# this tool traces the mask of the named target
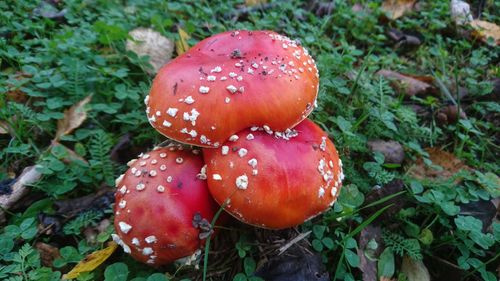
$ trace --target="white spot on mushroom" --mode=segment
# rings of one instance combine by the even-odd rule
[[[223,69],[219,66],[217,66],[209,72],[214,73],[220,73],[222,70]]]
[[[178,111],[178,109],[176,108],[168,108],[166,112],[166,113],[172,117],[175,117]]]
[[[147,256],[152,254],[153,253],[153,249],[149,247],[145,247],[144,249],[143,247],[142,254]]]
[[[157,190],[158,192],[163,193],[165,191],[165,187],[161,185],[158,185]]]
[[[138,164],[143,167],[144,166],[148,163],[146,161],[142,161]]]
[[[258,161],[254,158],[253,158],[249,160],[248,163],[252,168],[256,168]]]
[[[156,170],[151,170],[149,173],[150,176],[153,177],[157,175],[157,174]]]
[[[330,168],[334,168],[334,164],[332,160],[330,160],[329,163]]]
[[[121,232],[125,234],[127,234],[132,228],[132,226],[122,221],[121,220],[118,224]]]
[[[200,86],[199,88],[199,92],[203,94],[207,94],[209,92],[210,88],[206,86]]]
[[[192,104],[196,101],[191,97],[193,96],[189,96],[184,99],[184,103],[188,104]]]
[[[159,154],[160,158],[164,158],[168,155],[165,153],[161,153]]]
[[[123,209],[125,208],[127,203],[126,200],[122,200],[124,199],[120,200],[119,205],[120,208]]]
[[[157,238],[153,235],[149,236],[145,238],[146,243],[150,244],[153,243],[157,242]]]
[[[144,97],[144,104],[147,105],[149,101],[149,95],[146,95],[145,99]]]
[[[197,136],[197,132],[195,130],[191,130],[188,134],[193,138],[195,138]]]
[[[244,93],[245,89],[244,86],[239,87],[239,90],[238,91],[242,93]]]
[[[150,163],[153,165],[157,164],[157,160],[156,159],[152,159]]]
[[[115,181],[115,186],[118,186],[121,182],[123,179],[124,175],[123,174],[119,176]]]
[[[254,71],[252,68],[248,68],[247,73],[253,75]]]
[[[230,102],[230,98],[228,97],[225,98],[225,103],[229,103]]]
[[[325,193],[325,189],[322,187],[320,187],[318,191],[318,198],[322,198],[323,197]]]
[[[161,112],[160,111],[156,111],[155,115],[156,113],[156,116],[161,116]]]
[[[206,163],[200,170],[200,172],[201,173],[197,174],[197,178],[201,180],[206,180],[207,178],[206,171],[207,167]]]
[[[226,89],[232,93],[234,93],[238,90],[237,89],[235,86],[231,85],[227,86]]]
[[[172,123],[167,121],[167,120],[164,120],[162,124],[164,127],[171,127],[172,124],[170,124]]]
[[[179,164],[183,163],[183,161],[184,161],[182,157],[177,157],[176,159],[176,163]]]
[[[229,141],[230,141],[234,142],[238,140],[240,138],[236,135],[232,135],[229,139]]]
[[[239,176],[236,180],[236,184],[237,188],[244,190],[247,189],[248,185],[248,178],[246,174]]]
[[[173,181],[173,177],[172,176],[168,176],[166,180],[169,184],[170,183]]]
[[[142,172],[139,170],[138,169],[134,175],[137,177],[141,176]]]
[[[138,159],[133,159],[127,162],[127,166],[129,166],[129,167],[133,165],[137,160]]]
[[[321,140],[320,148],[322,151],[326,151],[326,137],[322,137],[322,142]]]
[[[247,141],[248,140],[253,140],[254,139],[254,135],[250,133],[246,136]]]
[[[331,195],[335,197],[337,193],[337,188],[336,187],[332,187],[331,191]]]
[[[134,237],[131,242],[132,244],[136,246],[140,246],[140,242],[138,238]]]
[[[129,246],[124,243],[121,244],[121,245],[123,249],[124,252],[128,254],[132,253],[131,252],[131,250]]]
[[[220,81],[224,81],[228,79],[227,78],[226,76],[222,76],[220,79]]]
[[[150,155],[148,154],[144,154],[142,157],[142,159],[146,159],[150,158]]]
[[[208,77],[207,75],[207,80],[211,82],[215,81],[216,80],[216,76],[210,75]]]
[[[248,150],[244,148],[242,148],[238,150],[238,154],[240,157],[244,157],[248,152]]]
[[[242,76],[238,76],[236,80],[240,82],[244,79],[243,78]]]
[[[222,155],[227,155],[229,151],[229,147],[227,146],[222,146],[222,147],[221,151]]]
[[[233,72],[230,72],[229,75],[229,77],[233,78],[237,76],[237,74]]]
[[[125,194],[127,192],[127,188],[125,185],[123,186],[119,189],[119,191],[121,194]]]
[[[136,190],[141,191],[145,189],[145,185],[142,183],[140,183],[136,185]]]
[[[256,63],[253,63],[252,66],[252,67],[256,69],[260,66]]]
[[[258,170],[257,169],[253,169],[252,171],[252,175],[254,176],[258,175]]]
[[[221,181],[222,179],[221,175],[219,174],[213,174],[212,179],[213,177],[213,180]]]

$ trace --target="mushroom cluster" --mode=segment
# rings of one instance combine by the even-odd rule
[[[130,162],[128,171],[117,179],[114,240],[137,260],[157,266],[193,254],[213,231],[210,223],[219,207],[242,222],[263,228],[280,229],[296,226],[328,210],[337,199],[343,180],[342,164],[334,145],[325,132],[307,117],[315,107],[319,85],[319,76],[314,60],[300,42],[270,31],[229,31],[207,38],[161,68],[154,80],[149,94],[145,99],[147,117],[151,125],[164,136],[181,143],[202,147],[202,156],[197,149],[188,149],[180,144],[153,150]]]

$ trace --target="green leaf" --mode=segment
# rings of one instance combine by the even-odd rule
[[[391,249],[390,248],[386,248],[381,254],[377,265],[378,271],[378,277],[385,277],[390,278],[394,275],[395,269],[395,264],[394,255]]]
[[[107,267],[104,273],[105,281],[126,281],[129,273],[127,265],[124,263],[119,262],[111,265]]]
[[[358,267],[360,263],[360,259],[358,255],[354,252],[352,250],[346,249],[345,250],[345,255],[346,259],[351,266],[354,267]]]
[[[255,271],[256,263],[253,258],[249,257],[246,257],[243,262],[244,270],[247,276],[250,276]]]
[[[321,252],[323,249],[323,245],[321,241],[317,239],[315,239],[312,241],[312,245],[313,249],[317,251],[317,252]]]
[[[323,225],[314,225],[312,230],[315,237],[319,239],[323,238],[324,233],[327,227]]]
[[[166,278],[165,274],[159,273],[155,273],[151,275],[147,278],[147,281],[168,281],[167,276]]]
[[[475,218],[471,216],[458,216],[458,217],[454,219],[454,221],[458,229],[466,231],[480,231],[482,228],[482,222],[478,219]]]
[[[326,237],[322,239],[322,242],[324,246],[328,249],[330,249],[330,250],[334,248],[334,242],[330,237]]]
[[[242,273],[240,273],[236,274],[233,278],[233,281],[247,281],[247,279],[246,275]]]
[[[424,188],[422,184],[418,181],[414,180],[410,182],[411,191],[412,190],[414,194],[418,194],[422,192],[423,192]]]

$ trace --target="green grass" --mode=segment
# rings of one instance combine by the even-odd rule
[[[87,254],[104,247],[113,230],[111,225],[90,242],[80,230],[88,226],[94,227],[104,218],[112,218],[111,204],[103,209],[82,212],[63,223],[60,234],[37,231],[40,214],[55,214],[55,202],[85,196],[112,186],[115,177],[125,170],[124,162],[111,161],[110,152],[126,134],[130,135],[129,158],[165,140],[147,122],[142,101],[149,89],[153,77],[147,74],[148,60],[125,50],[126,33],[137,27],[151,27],[172,40],[178,39],[177,26],[181,27],[190,35],[189,46],[213,34],[232,29],[269,29],[300,39],[316,60],[320,73],[319,106],[311,116],[331,135],[343,159],[346,178],[339,200],[328,213],[299,227],[300,232],[313,231],[308,238],[314,250],[320,254],[331,276],[343,280],[361,280],[359,249],[359,235],[368,224],[375,224],[383,230],[382,244],[373,244],[365,252],[385,251],[373,256],[382,272],[399,280],[407,280],[400,267],[404,255],[423,261],[435,277],[439,273],[437,259],[451,264],[469,280],[494,280],[499,261],[500,243],[500,225],[497,220],[486,232],[481,231],[482,223],[476,216],[461,211],[460,206],[499,198],[498,123],[500,107],[492,95],[492,79],[500,77],[499,48],[465,36],[451,21],[448,1],[425,1],[419,10],[392,22],[384,19],[380,1],[360,1],[366,8],[353,12],[351,1],[337,1],[331,15],[316,16],[303,1],[277,1],[275,5],[236,17],[235,13],[245,1],[79,1],[69,0],[60,3],[58,7],[67,9],[64,20],[54,20],[32,15],[40,1],[0,1],[0,122],[9,126],[9,134],[0,134],[0,182],[19,175],[25,167],[36,165],[42,174],[41,180],[30,187],[32,202],[9,211],[0,233],[0,280],[57,280]],[[93,272],[81,275],[78,280],[166,280],[159,273],[167,272],[171,280],[200,280],[203,270],[207,271],[207,280],[255,280],[251,276],[260,257],[261,242],[253,229],[231,227],[214,240],[212,246],[225,251],[227,257],[240,257],[235,263],[209,252],[207,265],[198,271],[191,267],[154,269],[137,263],[120,251]],[[426,147],[438,147],[453,154],[474,170],[462,170],[446,181],[415,180],[408,171],[421,157],[428,166],[432,166]],[[380,69],[434,77],[438,95],[409,98],[388,81],[375,74]],[[51,146],[60,119],[64,117],[64,110],[92,94],[87,120],[76,130],[60,139],[60,143],[74,151],[76,155],[60,146]],[[402,165],[387,165],[380,153],[371,153],[366,143],[373,139],[395,140],[404,146],[406,159]],[[422,45],[412,49],[396,48],[387,34],[390,27],[420,34]],[[437,118],[438,109],[453,102],[461,106],[468,118],[442,125]],[[34,246],[39,242],[50,244],[60,249],[61,256],[50,267],[42,266],[40,254]],[[500,25],[500,2],[486,1],[482,18]],[[402,180],[402,191],[383,193],[374,200],[372,188],[377,185],[383,188],[395,180]],[[455,83],[468,90],[468,96],[457,99]],[[395,202],[405,203],[388,216],[388,206]],[[411,109],[417,105],[429,113],[423,117]],[[22,99],[13,99],[14,92],[20,93]],[[220,276],[214,273],[228,267]]]

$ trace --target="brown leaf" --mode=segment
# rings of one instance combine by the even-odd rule
[[[109,242],[107,247],[101,250],[96,251],[88,255],[75,266],[71,271],[64,275],[63,275],[62,279],[74,279],[78,277],[81,273],[86,272],[91,272],[109,258],[113,253],[116,249],[118,245],[114,242]]]
[[[421,261],[414,260],[405,255],[403,258],[402,266],[401,271],[403,273],[407,276],[408,280],[409,281],[430,281],[430,276],[429,272],[423,262]]]
[[[51,144],[51,149],[55,147],[61,147],[66,151],[67,155],[67,156],[61,159],[64,163],[70,163],[76,161],[80,161],[88,164],[88,161],[76,153],[74,151],[63,145],[57,141],[53,141]]]
[[[187,51],[188,51],[190,47],[189,46],[187,42],[188,39],[190,39],[190,35],[180,27],[178,27],[179,40],[175,42],[177,55],[181,55]]]
[[[488,38],[490,38],[490,37],[494,40],[496,45],[500,45],[500,26],[496,25],[496,24],[485,21],[479,20],[473,20],[469,23],[475,30],[474,34],[484,42],[487,42]]]
[[[249,7],[252,6],[263,4],[267,3],[267,0],[245,0],[245,5]]]
[[[56,134],[54,141],[58,141],[61,137],[70,133],[77,128],[84,122],[87,117],[85,106],[91,101],[92,95],[90,95],[85,98],[77,103],[67,110],[65,110],[63,119],[58,120],[58,126]]]
[[[0,121],[0,134],[9,134],[9,130],[8,129],[9,127],[6,121]]]
[[[382,69],[376,73],[392,81],[392,84],[395,89],[406,94],[409,97],[417,95],[433,94],[436,92],[436,88],[431,84],[433,80],[430,76],[419,76],[408,74],[403,74],[388,70]]]
[[[399,18],[405,14],[406,12],[411,11],[413,10],[416,0],[385,0],[383,4],[382,5],[382,10],[386,12],[388,17],[393,20]]]
[[[158,32],[149,28],[136,28],[128,33],[133,40],[128,39],[126,45],[126,49],[135,53],[139,56],[148,56],[150,64],[153,66],[153,70],[147,69],[150,74],[156,74],[164,64],[171,60],[174,49],[174,42],[165,37]]]
[[[52,267],[53,265],[53,261],[57,258],[61,257],[58,248],[53,246],[52,245],[41,242],[36,242],[35,247],[40,254],[41,262],[43,266]]]
[[[418,158],[414,166],[410,168],[409,173],[412,177],[419,179],[444,180],[448,179],[462,169],[468,170],[472,169],[466,165],[459,159],[451,153],[443,151],[438,148],[428,148],[424,149],[429,153],[429,159],[432,161],[433,165],[441,166],[442,169],[436,169],[425,164],[422,158]]]

